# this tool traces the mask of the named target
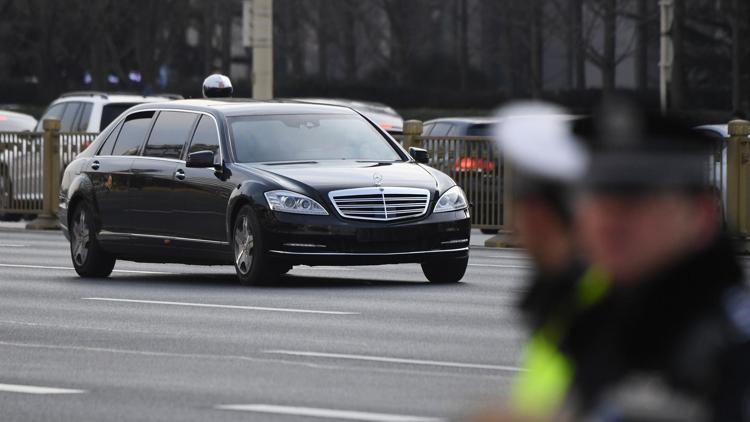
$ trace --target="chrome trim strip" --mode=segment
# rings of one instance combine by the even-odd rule
[[[102,230],[104,231],[100,231],[99,235],[110,236],[127,236],[141,238],[163,239],[166,240],[182,241],[211,244],[227,246],[229,245],[229,242],[200,239],[189,238],[168,236],[158,235],[154,235],[131,233],[125,233],[106,231]]]
[[[469,251],[469,247],[464,247],[464,248],[436,250],[405,252],[383,253],[347,253],[325,252],[294,252],[274,250],[267,251],[271,253],[290,255],[299,255],[322,256],[375,256],[373,257],[382,256],[414,255],[425,254],[433,254]]]
[[[464,243],[468,243],[469,241],[469,239],[457,239],[455,240],[444,241],[440,243],[442,244],[449,244]]]

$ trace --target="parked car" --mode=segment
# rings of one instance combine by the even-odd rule
[[[33,116],[21,113],[5,110],[0,110],[0,132],[18,132],[31,131],[37,126],[37,121]]]
[[[0,210],[8,207],[11,199],[11,185],[9,168],[7,164],[11,158],[11,150],[17,145],[17,140],[15,135],[10,134],[0,136]],[[32,116],[16,112],[5,110],[0,110],[0,132],[28,132],[33,130],[37,124],[37,120]],[[0,212],[0,221],[17,221],[21,219],[22,215],[17,213],[10,213]]]
[[[351,108],[360,113],[372,121],[384,130],[393,135],[400,135],[403,131],[403,119],[393,108],[381,103],[365,101],[340,99],[318,98],[295,98],[294,101],[310,103],[345,106]]]
[[[449,117],[430,120],[424,123],[422,137],[431,137],[454,136],[458,137],[469,136],[491,136],[492,127],[496,122],[495,118],[485,117]],[[458,150],[455,155],[451,155],[449,166],[454,174],[468,173],[492,175],[499,163],[487,156],[488,148],[478,148],[479,144],[463,141],[457,141],[453,146]],[[477,201],[488,201],[492,198],[499,198],[499,195],[483,195],[478,191]],[[491,228],[484,228],[480,231],[485,234],[497,234],[499,230]],[[492,189],[480,184],[475,184],[475,189]]]
[[[162,102],[183,98],[179,96],[174,95],[152,96],[142,96],[133,94],[111,93],[92,91],[83,91],[79,92],[72,92],[64,94],[49,105],[36,127],[35,131],[41,131],[44,118],[56,117],[61,119],[61,132],[85,132],[96,133],[100,132],[124,111],[138,104]]]
[[[61,119],[61,132],[81,132],[96,133],[100,132],[124,111],[138,104],[163,102],[182,97],[172,95],[158,96],[143,96],[131,94],[96,92],[72,92],[63,95],[50,104],[39,121],[34,121],[35,125],[30,126],[30,130],[41,133],[44,119],[54,117]],[[15,156],[8,154],[0,158],[0,208],[14,200],[32,208],[38,208],[42,202],[41,182],[41,149]],[[0,214],[0,221],[18,221],[22,214]],[[20,170],[12,171],[12,166],[18,166]],[[34,218],[35,214],[27,214],[27,218]],[[68,162],[62,162],[63,169]],[[85,149],[87,144],[80,146]]]
[[[117,259],[136,261],[234,265],[241,284],[252,284],[271,280],[298,265],[359,265],[420,263],[427,279],[433,282],[459,282],[468,264],[470,225],[468,206],[464,193],[450,177],[426,165],[427,151],[414,148],[409,154],[383,130],[347,107],[289,102],[246,102],[230,100],[190,100],[141,105],[128,110],[100,135],[89,148],[67,167],[63,176],[59,216],[64,235],[69,239],[72,263],[82,277],[109,276]]]

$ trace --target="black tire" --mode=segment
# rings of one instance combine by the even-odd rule
[[[96,230],[94,214],[85,202],[81,202],[74,207],[69,227],[71,258],[76,271],[82,278],[97,278],[108,277],[111,273],[115,265],[116,258],[102,249],[96,237]]]
[[[280,273],[274,271],[274,266],[264,252],[262,234],[259,223],[255,214],[249,205],[244,205],[238,212],[233,224],[232,237],[232,244],[235,270],[241,285],[249,286],[267,284],[274,282]]]
[[[480,230],[482,234],[492,235],[497,234],[499,233],[499,229],[483,229],[485,228],[481,229]]]
[[[458,283],[463,277],[468,265],[468,257],[456,258],[439,260],[435,260],[424,262],[421,265],[424,274],[430,282],[443,284],[450,283]]]

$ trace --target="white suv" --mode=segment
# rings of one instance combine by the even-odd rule
[[[181,96],[172,95],[156,96],[142,96],[130,94],[112,94],[101,92],[72,92],[63,95],[51,103],[38,123],[35,129],[36,133],[42,131],[43,119],[54,117],[61,119],[61,132],[85,132],[96,133],[100,132],[119,115],[130,107],[144,103],[162,102],[182,98]]]

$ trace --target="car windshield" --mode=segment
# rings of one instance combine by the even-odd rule
[[[273,115],[232,117],[229,122],[238,162],[277,162],[330,160],[401,161],[402,157],[397,152],[383,136],[365,120],[358,116],[339,114],[308,114],[304,115]]]

